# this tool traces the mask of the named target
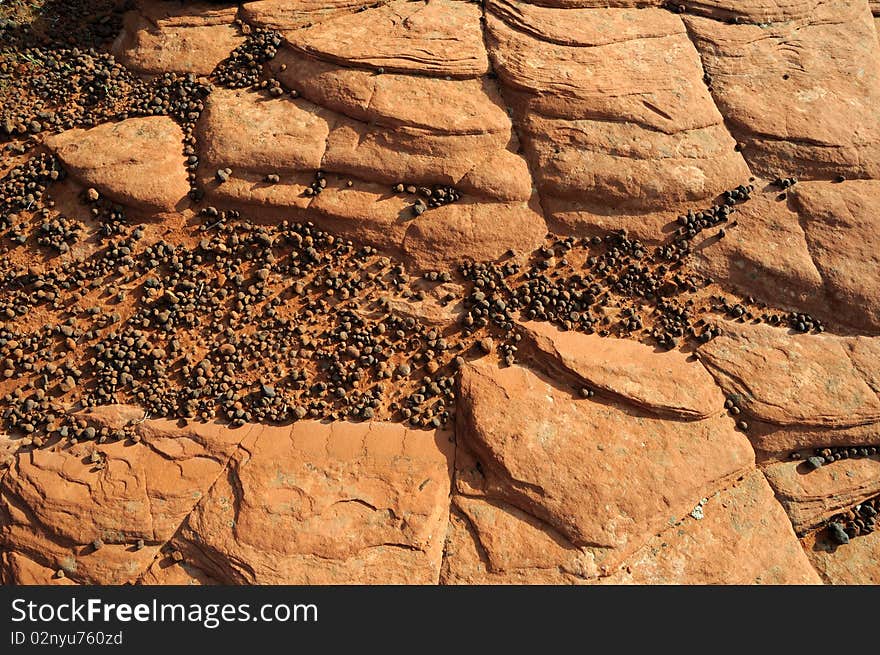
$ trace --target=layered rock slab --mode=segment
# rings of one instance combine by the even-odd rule
[[[828,324],[875,334],[880,330],[880,251],[878,221],[872,209],[880,194],[880,184],[872,180],[849,180],[841,183],[821,182],[801,182],[780,195],[778,187],[766,184],[735,211],[736,227],[726,226],[726,238],[720,240],[714,235],[695,243],[692,262],[699,271],[740,292],[778,308],[808,313]]]
[[[207,75],[239,45],[244,42],[244,38],[233,24],[238,10],[236,6],[219,7],[215,4],[199,3],[188,3],[184,6],[176,2],[140,1],[134,10],[127,12],[124,17],[122,31],[113,44],[112,51],[117,59],[131,69],[148,74],[161,74],[168,72]]]
[[[679,351],[659,352],[650,346],[632,340],[608,338],[562,330],[549,323],[532,321],[517,326],[526,347],[533,349],[532,363],[557,379],[567,380],[573,387],[601,390],[621,401],[630,403],[656,415],[684,420],[703,419],[719,412],[723,407],[724,398],[711,376],[701,365],[688,360],[688,355]]]
[[[846,322],[861,329],[876,332],[880,329],[880,220],[875,211],[876,203],[880,196],[880,181],[856,180],[840,184],[828,183],[799,184],[793,196],[793,205],[798,213],[812,258],[823,280],[831,310]]]
[[[283,32],[310,26],[340,15],[357,11],[376,3],[376,2],[360,0],[301,0],[294,2],[287,0],[260,0],[244,3],[241,8],[242,18],[252,25]]]
[[[767,453],[781,455],[802,448],[873,443],[880,428],[880,399],[850,355],[853,344],[852,339],[830,335],[800,335],[766,325],[726,323],[723,334],[699,348],[700,359],[722,388],[754,423],[748,434],[757,447]]]
[[[813,584],[819,581],[771,490],[759,472],[754,471],[734,485],[708,498],[700,507],[699,519],[688,515],[653,538],[607,575],[599,577],[589,549],[578,549],[547,525],[507,504],[460,496],[454,498],[456,508],[450,520],[442,579],[445,584]]]
[[[775,492],[777,498],[788,514],[796,532],[801,535],[819,527],[836,514],[880,493],[880,462],[876,458],[844,459],[829,463],[815,470],[802,460],[772,463],[762,470]]]
[[[820,584],[821,580],[805,555],[783,511],[760,472],[755,471],[733,486],[709,498],[700,508],[700,520],[688,515],[678,524],[652,540],[638,553],[627,561],[618,572],[602,580],[610,584],[715,584],[734,585],[757,584]]]
[[[352,14],[341,14],[323,20],[311,27],[282,32],[288,44],[295,49],[320,59],[348,66],[358,66],[397,72],[421,73],[442,76],[467,77],[479,76],[488,72],[488,60],[484,49],[480,21],[480,9],[477,5],[453,0],[429,0],[425,2],[390,2]]]
[[[285,97],[273,99],[248,91],[217,91],[208,99],[197,129],[203,146],[199,175],[209,203],[239,207],[260,218],[311,220],[325,228],[406,259],[417,268],[446,267],[464,259],[495,259],[511,248],[522,253],[532,251],[547,233],[524,160],[515,153],[510,121],[492,90],[477,80],[455,82],[401,75],[366,76],[360,71],[323,67],[337,86],[322,86],[323,93],[303,93],[309,100]],[[391,186],[402,181],[410,185],[452,185],[465,196],[458,202],[428,210],[418,217],[411,210],[415,197],[391,193]],[[391,100],[402,89],[423,89],[446,95],[430,100],[431,107],[449,102],[445,113],[419,112]],[[327,185],[320,195],[307,195],[317,170],[325,172]],[[222,183],[214,177],[217,169],[232,168],[230,179]],[[268,174],[280,175],[279,183],[265,183]],[[464,113],[454,111],[462,104]],[[299,70],[293,64],[285,70]]]
[[[187,562],[211,578],[227,584],[437,583],[449,508],[450,474],[453,446],[449,432],[410,430],[398,424],[364,423],[322,423],[307,421],[288,428],[259,427],[245,439],[225,472],[188,518],[172,543],[185,554]]]
[[[0,484],[0,540],[7,555],[0,560],[0,578],[6,583],[47,583],[56,579],[88,584],[345,583],[437,583],[448,516],[453,443],[450,432],[411,430],[393,423],[327,424],[308,421],[284,428],[251,425],[238,429],[202,424],[182,427],[170,421],[146,420],[133,425],[138,443],[119,441],[97,446],[103,466],[95,466],[83,445],[63,451],[36,450],[19,456]],[[131,424],[134,408],[100,409],[88,421],[118,427]],[[170,557],[175,550],[184,553],[184,559]]]
[[[46,137],[44,144],[58,156],[67,170],[79,181],[96,189],[118,203],[145,211],[170,212],[180,208],[190,189],[184,165],[182,130],[170,117],[154,117],[132,118],[116,123],[106,123],[90,129],[74,129]]]
[[[362,122],[388,127],[419,128],[446,135],[505,133],[510,138],[511,124],[497,89],[484,78],[454,79],[393,73],[378,75],[371,71],[346,67],[304,55],[289,48],[282,48],[270,64],[271,70],[282,82],[316,104]]]
[[[572,390],[559,388],[547,378],[522,366],[503,368],[480,362],[466,366],[460,374],[457,434],[460,444],[457,468],[459,492],[505,502],[550,525],[575,546],[591,548],[600,571],[612,568],[647,540],[691,510],[700,497],[722,488],[754,467],[753,453],[745,437],[734,431],[732,422],[720,412],[703,421],[667,421],[627,405],[578,399]]]
[[[750,174],[703,82],[699,57],[679,16],[660,9],[555,9],[536,7],[515,0],[495,1],[486,16],[487,42],[493,63],[512,108],[551,226],[574,234],[640,224],[632,218],[666,212],[661,221],[674,220],[674,215],[685,203],[710,202],[721,192],[746,181]]]
[[[691,263],[701,273],[737,291],[778,308],[806,312],[820,319],[839,322],[842,317],[831,310],[822,277],[813,260],[799,214],[792,208],[789,200],[780,197],[779,189],[768,185],[751,196],[749,201],[737,207],[731,219],[736,220],[736,227],[725,226],[726,234],[723,240],[714,235],[695,241]]]
[[[826,584],[849,585],[880,584],[880,531],[851,540],[849,544],[839,546],[832,542],[824,530],[805,537],[802,541],[804,549],[812,565]]]
[[[736,21],[748,23],[763,24],[788,21],[807,18],[823,5],[829,4],[828,0],[684,0],[678,4],[685,7],[689,13],[700,14],[722,21]]]
[[[805,422],[833,426],[872,423],[880,419],[880,401],[852,364],[841,339],[833,336],[796,335],[765,325],[749,326],[727,326],[725,333],[700,348],[701,359],[729,393],[734,394],[742,407],[763,419],[781,425],[797,425]]]
[[[172,535],[224,468],[246,430],[233,431],[205,424],[180,428],[173,421],[151,420],[137,424],[138,443],[119,441],[93,446],[84,443],[64,451],[35,450],[18,456],[0,484],[0,542],[5,548],[35,562],[27,567],[9,566],[3,576],[23,585],[35,565],[52,572],[63,570],[67,578],[84,584],[119,584],[132,582],[149,567],[159,549]],[[120,427],[143,412],[109,406],[86,416],[90,422]],[[89,453],[96,450],[103,465],[96,466]],[[103,543],[97,550],[92,543],[97,539]],[[144,548],[135,548],[139,539],[144,542]]]
[[[880,95],[880,49],[868,4],[860,0],[843,0],[839,2],[812,2],[786,3],[793,11],[773,14],[785,21],[766,24],[729,24],[709,18],[688,16],[684,19],[702,57],[715,100],[737,139],[746,145],[743,152],[753,171],[770,178],[794,173],[803,179],[828,179],[840,174],[853,178],[873,178],[880,172],[880,125],[878,111]]]
[[[320,168],[330,127],[327,114],[307,101],[284,98],[273,99],[245,90],[217,90],[207,99],[204,111],[197,125],[198,142],[202,145],[199,163],[200,182],[211,202],[247,203],[254,206],[287,207],[293,210],[306,208],[310,201],[302,193],[314,180],[314,172]],[[218,169],[232,169],[230,178],[222,183],[214,176]],[[264,177],[270,173],[280,175],[281,183],[267,184]]]
[[[582,584],[594,582],[598,574],[594,554],[587,548],[576,547],[560,533],[531,515],[505,502],[457,495],[454,499],[445,545],[444,561],[440,580],[441,584]]]

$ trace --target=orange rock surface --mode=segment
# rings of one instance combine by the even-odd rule
[[[306,221],[357,247],[371,246],[413,274],[456,271],[463,262],[519,263],[551,239],[604,237],[619,230],[655,246],[740,183],[755,186],[748,203],[736,207],[724,234],[694,238],[685,269],[746,303],[754,316],[719,321],[723,331],[706,342],[669,351],[640,340],[581,332],[522,315],[509,326],[517,344],[515,362],[506,367],[493,344],[456,365],[453,418],[436,430],[371,418],[360,422],[303,420],[286,425],[165,420],[147,417],[138,406],[118,404],[78,412],[87,423],[128,430],[128,440],[19,448],[4,436],[5,469],[0,470],[0,582],[11,584],[841,584],[880,583],[880,532],[834,544],[823,528],[830,519],[880,494],[879,455],[853,455],[815,467],[804,461],[820,449],[880,447],[880,3],[863,0],[680,0],[673,12],[660,0],[463,0],[263,0],[223,5],[139,0],[126,15],[110,51],[141,79],[172,73],[207,79],[258,29],[278,32],[277,52],[257,70],[272,87],[211,88],[186,134],[170,116],[134,116],[36,136],[37,147],[57,156],[80,196],[88,189],[126,208],[156,236],[194,245],[212,234],[190,231],[204,208],[236,211],[259,226]],[[424,322],[451,342],[466,313],[464,282],[451,276],[433,291],[358,312]],[[805,334],[757,320],[762,312],[821,318],[824,331]],[[405,187],[454,189],[462,198],[420,212]],[[784,191],[773,182],[788,176],[798,181]],[[719,302],[706,290],[694,306]]]

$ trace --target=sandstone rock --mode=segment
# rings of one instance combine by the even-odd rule
[[[413,220],[410,201],[404,197],[391,194],[387,185],[360,182],[351,188],[345,186],[345,177],[329,174],[327,188],[307,205],[309,218],[319,225],[359,242],[370,244],[390,254],[402,255],[402,245],[408,229]]]
[[[748,418],[750,439],[762,456],[785,458],[793,450],[829,446],[875,445],[880,424],[880,400],[849,356],[850,339],[826,335],[797,335],[764,325],[755,326],[730,323],[725,326],[726,333],[700,348],[701,359],[723,390],[735,400]]]
[[[501,369],[483,362],[467,365],[460,374],[457,422],[459,492],[504,501],[550,525],[577,547],[592,547],[601,570],[613,567],[671,521],[678,521],[702,497],[721,488],[754,466],[753,453],[746,439],[733,429],[732,420],[720,414],[698,422],[663,421],[630,408],[577,399],[572,391],[554,387],[549,380],[519,365]],[[471,448],[479,466],[468,464],[462,448]],[[515,413],[503,409],[515,405]]]
[[[0,544],[52,571],[63,569],[69,579],[88,584],[117,584],[134,581],[151,563],[160,545],[166,542],[223,470],[226,462],[247,430],[230,430],[214,426],[194,425],[181,430],[172,421],[150,420],[136,426],[142,440],[134,445],[120,441],[98,445],[106,465],[96,470],[88,457],[89,448],[85,443],[64,451],[37,450],[19,455],[0,485]],[[97,551],[90,545],[97,537],[105,544]],[[141,538],[147,546],[137,551],[133,544]],[[3,575],[15,577],[21,569],[14,567]]]
[[[680,3],[686,7],[689,13],[703,14],[718,20],[728,21],[734,19],[749,23],[763,24],[809,18],[811,14],[823,4],[823,0],[686,0]]]
[[[444,267],[465,259],[495,259],[512,248],[522,253],[533,251],[546,233],[525,160],[514,152],[517,143],[497,89],[476,80],[445,80],[409,75],[378,75],[302,58],[285,48],[274,64],[280,76],[298,89],[304,81],[303,94],[320,105],[287,97],[271,100],[247,91],[218,91],[210,97],[199,124],[199,142],[205,144],[200,163],[200,175],[209,200],[216,205],[259,211],[262,218],[308,220],[359,242],[370,244],[391,255],[404,255],[416,269]],[[390,188],[403,180],[408,184],[453,186],[466,196],[459,202],[430,210],[417,218],[412,213],[413,198],[390,194]],[[326,172],[327,188],[318,196],[304,195],[319,169]],[[217,169],[229,166],[233,172],[222,185],[213,178]],[[277,185],[262,182],[267,172],[281,175]],[[425,111],[412,100],[428,98]]]
[[[139,209],[169,212],[181,206],[189,190],[182,151],[183,132],[169,117],[130,118],[118,123],[106,123],[90,129],[73,129],[45,138],[45,145],[57,154],[69,172],[85,185],[93,187],[116,202]]]
[[[206,178],[212,178],[218,168],[231,167],[234,175],[249,173],[257,175],[309,172],[311,181],[314,172],[320,168],[330,127],[325,112],[306,101],[287,98],[268,99],[257,93],[244,90],[216,90],[208,98],[197,128],[202,147],[200,162]]]
[[[123,30],[114,42],[112,50],[117,59],[130,68],[147,74],[161,74],[166,72],[187,73],[207,75],[244,40],[233,25],[238,9],[234,6],[219,7],[204,3],[188,3],[184,6],[175,2],[147,2],[138,2],[138,8],[125,14]]]
[[[809,313],[825,322],[876,333],[880,327],[880,287],[876,220],[871,210],[871,202],[880,188],[874,181],[853,180],[842,183],[802,182],[787,191],[785,199],[779,199],[779,189],[769,185],[736,210],[736,228],[729,228],[725,240],[709,237],[695,244],[693,262],[701,272],[776,308]]]
[[[356,424],[300,422],[289,428],[259,427],[245,439],[223,475],[183,525],[173,544],[184,553],[186,561],[220,582],[308,584],[349,583],[437,583],[448,514],[452,445],[449,433],[411,430],[397,424],[364,423]]]
[[[880,329],[880,220],[874,210],[876,199],[880,198],[880,181],[855,181],[840,184],[818,183],[798,185],[793,200],[805,232],[810,251],[830,298],[832,311],[849,324],[877,333]]]
[[[283,47],[270,64],[271,70],[283,82],[314,103],[338,113],[363,122],[388,127],[408,127],[448,135],[510,133],[511,123],[497,88],[482,79],[450,79],[391,73],[378,75],[366,70],[352,69],[314,59]]]
[[[739,325],[731,323],[726,325],[724,334],[699,348],[701,359],[727,394],[733,395],[743,410],[760,419],[781,426],[804,424],[833,427],[847,427],[877,423],[880,419],[880,400],[852,364],[841,338],[823,335],[794,335],[766,325]]]
[[[219,583],[200,569],[186,562],[176,562],[170,557],[159,555],[138,581],[138,585],[215,585]]]
[[[596,205],[587,205],[583,200],[552,197],[541,194],[541,205],[544,209],[548,226],[553,233],[581,237],[603,236],[621,229],[626,229],[629,236],[649,246],[661,244],[679,216],[687,210],[680,206],[655,210],[642,210],[635,208],[625,208],[615,209]]]
[[[745,181],[750,175],[703,82],[699,58],[679,17],[662,9],[545,9],[514,1],[492,3],[486,24],[490,55],[512,105],[548,216],[567,231],[582,235],[594,226],[639,224],[642,213],[674,211],[685,203],[708,201],[721,192]]]
[[[285,38],[292,47],[317,58],[346,65],[364,66],[377,70],[431,74],[439,76],[472,77],[488,72],[488,60],[485,52],[480,25],[480,10],[476,5],[450,0],[430,0],[424,3],[391,2],[353,14],[341,14],[322,21],[316,25],[283,33]]]
[[[880,338],[856,337],[845,340],[845,347],[855,369],[873,391],[880,396],[880,368],[876,364],[880,359]]]
[[[802,541],[804,549],[812,565],[827,584],[841,585],[880,584],[880,532],[858,537],[845,546],[838,546],[830,541],[823,532],[805,537]]]
[[[696,268],[703,274],[773,307],[809,313],[824,320],[832,319],[825,293],[822,277],[813,262],[799,216],[786,202],[777,200],[779,190],[774,188],[755,195],[746,203],[740,206],[734,216],[738,224],[735,228],[726,228],[726,237],[720,240],[712,235],[696,243],[692,260]]]
[[[567,380],[575,389],[584,387],[609,393],[615,400],[634,405],[655,415],[687,420],[706,418],[723,410],[724,399],[712,376],[697,362],[688,360],[688,355],[679,351],[660,353],[650,346],[629,339],[615,339],[561,330],[546,322],[530,322],[519,325],[519,330],[528,345],[536,351],[534,363],[557,379]]]
[[[531,252],[542,242],[547,229],[534,201],[501,203],[464,200],[429,210],[417,218],[412,215],[412,199],[391,194],[387,186],[360,181],[350,189],[346,184],[348,177],[330,173],[326,175],[327,187],[319,196],[305,197],[303,192],[312,177],[304,173],[287,177],[292,182],[273,185],[262,184],[256,175],[236,175],[234,171],[230,180],[211,190],[211,197],[231,206],[248,208],[252,215],[256,208],[263,219],[312,221],[320,227],[358,242],[374,246],[388,254],[406,259],[414,271],[444,269],[464,260],[494,260],[512,248],[521,254]]]
[[[511,249],[521,254],[530,253],[540,245],[546,233],[546,227],[534,200],[529,203],[485,203],[461,201],[430,210],[409,225],[402,245],[405,255],[415,270],[422,270],[448,266],[463,260],[478,261],[495,260]]]
[[[481,134],[454,136],[436,135],[406,128],[393,130],[377,129],[359,122],[339,120],[329,133],[323,165],[326,169],[342,174],[386,183],[389,187],[403,180],[410,184],[425,186],[437,185],[452,186],[462,192],[493,200],[525,202],[532,196],[531,180],[526,163],[523,159],[505,148],[511,136],[509,130],[498,134]]]
[[[843,459],[812,470],[802,461],[792,461],[773,463],[763,470],[778,499],[787,512],[796,532],[801,535],[817,527],[840,511],[880,493],[880,462],[872,458],[859,459]]]
[[[242,17],[250,24],[278,31],[284,31],[297,29],[319,23],[333,17],[347,13],[351,13],[375,3],[370,0],[299,0],[294,3],[289,0],[261,0],[243,3],[241,10]]]
[[[818,584],[822,582],[805,556],[781,508],[760,472],[753,472],[734,486],[712,496],[702,507],[702,519],[696,520],[689,516],[653,539],[623,565],[620,571],[601,581],[612,584]]]
[[[575,547],[563,536],[531,515],[503,502],[456,496],[449,522],[441,580],[441,584],[581,584],[595,579],[597,572],[593,554],[588,549]]]
[[[134,405],[127,405],[117,404],[100,406],[79,412],[77,417],[85,420],[87,424],[97,428],[106,428],[116,431],[141,422],[146,418],[144,410]]]
[[[680,23],[673,18],[656,11],[649,12],[648,16],[656,20],[644,21],[637,18],[643,15],[636,11],[619,11],[620,8],[642,8],[663,3],[637,0],[598,1],[584,0],[572,0],[529,2],[525,0],[487,0],[489,11],[513,28],[543,41],[565,45],[600,45],[641,38],[662,38],[670,34],[670,26],[680,27]]]
[[[330,126],[326,112],[306,101],[287,98],[267,99],[259,94],[244,90],[218,90],[211,94],[197,126],[199,143],[203,145],[200,158],[199,175],[208,199],[215,204],[246,205],[252,207],[287,210],[286,218],[296,218],[295,211],[307,209],[311,200],[302,193],[314,180],[315,171],[320,170]],[[221,184],[215,178],[215,171],[226,167],[233,169],[229,179]],[[264,181],[267,174],[279,175],[281,183],[271,184]]]
[[[791,16],[775,14],[786,21],[767,25],[733,25],[707,18],[688,16],[685,20],[699,50],[718,106],[738,140],[747,146],[743,152],[753,171],[771,178],[796,172],[800,179],[826,179],[840,173],[856,178],[875,177],[880,173],[880,127],[878,123],[880,88],[880,50],[868,5],[860,0],[844,0],[835,3],[815,2],[771,3],[779,8],[791,7]]]
[[[55,571],[34,561],[19,553],[10,551],[0,554],[0,584],[9,585],[74,585],[77,583],[66,577],[59,577]]]
[[[79,414],[90,425],[137,433],[138,442],[85,442],[71,447],[0,434],[0,584],[438,583],[449,584],[806,584],[880,581],[876,533],[835,548],[819,528],[832,515],[880,492],[877,457],[843,460],[812,470],[790,455],[825,446],[877,445],[880,433],[880,253],[873,207],[880,198],[878,19],[880,1],[844,0],[680,0],[682,15],[663,0],[381,0],[262,0],[238,4],[134,0],[112,52],[137,74],[209,73],[255,28],[277,30],[284,38],[263,74],[281,82],[286,93],[214,88],[196,127],[197,184],[206,194],[204,205],[235,210],[256,223],[307,221],[339,239],[374,246],[410,270],[454,272],[458,263],[524,257],[552,237],[604,235],[621,229],[650,246],[667,241],[680,214],[719,203],[718,193],[748,181],[756,186],[748,203],[737,204],[723,240],[708,232],[695,238],[683,272],[704,274],[758,313],[807,312],[824,322],[823,336],[735,322],[691,357],[680,351],[660,353],[638,342],[561,331],[545,323],[516,324],[521,341],[516,365],[498,369],[499,335],[475,335],[484,359],[460,367],[455,411],[457,434],[407,429],[400,424],[299,422],[292,427],[197,425],[148,420],[137,406],[113,406]],[[140,213],[178,212],[149,221],[141,243],[197,244],[180,128],[168,117],[140,118],[49,136],[42,115],[38,125],[7,123],[5,132],[33,131],[58,155],[74,180],[51,187],[55,209],[73,217],[83,210],[77,182]],[[355,316],[413,318],[455,342],[466,288],[412,279],[427,297],[349,305]],[[391,191],[395,185],[452,186],[462,195],[454,204],[414,212],[415,193]],[[392,384],[412,384],[459,353],[454,348],[396,371]],[[58,297],[46,284],[20,329],[35,328]],[[12,385],[31,353],[24,347],[24,360],[10,352],[3,371]],[[105,240],[87,238],[66,257],[95,252]],[[11,267],[24,270],[31,250],[11,248]],[[698,315],[718,288],[711,284],[694,295]],[[790,175],[801,180],[782,194],[769,180]],[[740,417],[724,413],[725,393],[743,409]],[[320,170],[327,185],[320,194],[307,193]],[[52,257],[27,272],[52,273]],[[105,292],[96,288],[94,304],[105,311]]]
[[[147,420],[135,426],[142,439],[135,445],[118,442],[100,445],[107,466],[94,471],[82,447],[63,452],[35,451],[20,456],[0,486],[0,542],[9,555],[0,560],[0,579],[7,583],[49,582],[59,567],[65,571],[65,580],[94,584],[211,584],[234,581],[267,582],[437,582],[448,513],[452,443],[450,433],[410,430],[395,424],[322,424],[306,421],[288,429],[251,426],[236,430],[206,424],[182,428],[168,421]],[[89,415],[98,424],[115,425],[122,414],[113,409]],[[184,553],[179,563],[164,546]],[[99,537],[104,545],[96,551],[90,544]],[[145,542],[143,549],[134,547],[139,538]]]
[[[497,74],[506,87],[528,93],[521,100],[528,109],[548,118],[625,120],[667,134],[718,124],[720,119],[699,73],[699,57],[689,42],[682,19],[667,11],[648,9],[565,10],[565,18],[555,25],[543,24],[544,34],[538,37],[523,33],[496,15],[493,9],[487,16],[487,41]],[[655,83],[664,73],[673,77],[657,88]],[[652,58],[646,61],[634,60],[636,53]],[[672,97],[679,97],[679,105],[672,102]],[[661,52],[667,63],[660,64]],[[648,41],[657,42],[649,48]]]

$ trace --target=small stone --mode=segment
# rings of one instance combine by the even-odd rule
[[[846,532],[841,524],[837,522],[834,522],[828,525],[828,531],[833,541],[841,545],[849,544],[850,538]]]
[[[100,197],[99,192],[94,188],[89,188],[86,192],[86,196],[89,201],[94,202],[98,201]]]
[[[815,470],[822,467],[826,462],[825,457],[816,456],[812,456],[807,459],[807,464]]]

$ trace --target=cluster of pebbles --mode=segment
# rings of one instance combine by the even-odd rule
[[[844,459],[859,459],[863,458],[874,457],[880,454],[880,447],[873,445],[868,446],[855,446],[849,447],[841,446],[818,448],[814,449],[813,454],[806,458],[807,465],[814,470],[820,468],[825,465]],[[801,457],[800,453],[793,453],[791,458],[798,459]]]
[[[0,284],[0,361],[7,391],[2,400],[3,427],[11,433],[24,434],[35,447],[59,439],[110,438],[87,427],[67,424],[68,410],[118,402],[137,403],[148,415],[204,420],[219,419],[238,426],[246,422],[286,422],[306,418],[362,420],[380,417],[407,421],[415,426],[438,427],[449,422],[452,410],[454,368],[460,365],[466,348],[460,339],[389,310],[392,300],[419,301],[433,282],[408,277],[404,268],[368,247],[359,247],[309,225],[282,223],[271,228],[252,225],[234,213],[207,209],[195,245],[145,238],[145,227],[120,226],[120,235],[105,235],[101,249],[88,258],[67,258],[50,267],[6,270]],[[102,199],[86,193],[81,201],[95,210]],[[55,231],[65,223],[55,216],[47,224]]]
[[[50,184],[64,178],[64,172],[56,158],[50,154],[40,153],[12,167],[0,181],[0,230],[12,228],[17,222],[19,213],[40,209],[51,209],[53,204],[50,200],[44,201],[44,195]]]
[[[272,95],[281,95],[279,91],[274,92],[270,89],[281,88],[279,82],[264,80],[264,64],[274,58],[282,41],[281,35],[274,31],[262,28],[253,28],[236,19],[235,24],[246,36],[245,41],[234,50],[227,59],[220,63],[211,77],[216,84],[229,88],[248,88],[258,86],[269,90]]]
[[[122,17],[127,3],[116,0],[30,0],[26,2],[15,0],[0,4],[0,50],[18,50],[38,44],[43,45],[88,48],[106,45],[116,37],[122,27]]]
[[[828,519],[818,531],[824,531],[830,540],[837,545],[847,545],[852,538],[872,533],[876,528],[876,515],[880,508],[880,496],[876,496]],[[803,460],[807,470],[815,470],[841,460],[871,458],[880,456],[880,445],[863,445],[859,446],[834,446],[814,448],[810,454],[799,451],[792,452],[790,456],[791,460]]]
[[[433,187],[419,186],[409,183],[398,183],[392,187],[392,192],[397,195],[418,196],[411,208],[413,216],[418,217],[430,208],[437,208],[460,200],[462,196],[461,192],[453,186],[435,185]]]
[[[563,329],[636,339],[671,349],[704,342],[722,333],[713,316],[775,323],[752,306],[710,291],[712,282],[687,271],[685,263],[691,239],[705,229],[727,223],[737,203],[748,201],[749,186],[726,193],[720,205],[681,217],[681,228],[668,242],[651,248],[621,231],[585,239],[549,235],[545,245],[525,260],[511,253],[495,262],[465,263],[456,271],[429,271],[417,279],[369,246],[357,246],[308,224],[253,225],[235,212],[206,207],[201,212],[202,224],[182,240],[165,240],[147,225],[128,226],[123,208],[106,201],[94,188],[81,193],[82,208],[100,221],[98,248],[92,255],[51,259],[83,232],[81,224],[54,211],[48,185],[64,176],[56,160],[40,154],[13,168],[1,182],[5,216],[28,205],[40,217],[32,247],[49,250],[51,265],[37,268],[6,263],[0,282],[0,374],[4,383],[0,413],[5,431],[23,436],[20,445],[39,446],[63,441],[119,438],[70,421],[71,410],[115,403],[138,404],[148,416],[196,420],[220,420],[236,426],[249,422],[284,423],[301,419],[398,420],[420,427],[445,426],[454,414],[454,371],[469,358],[492,356],[509,365],[517,360],[519,320],[551,321]],[[437,328],[394,309],[401,303],[418,303],[430,297],[438,306],[463,306],[459,321]],[[451,188],[416,189],[424,197],[455,197]],[[318,171],[313,187],[318,194],[324,176]],[[409,185],[399,185],[394,192],[410,192]]]
[[[846,511],[832,517],[825,528],[830,539],[837,544],[842,545],[848,544],[852,538],[871,534],[876,528],[876,518],[880,508],[880,496],[876,496],[866,500]]]

